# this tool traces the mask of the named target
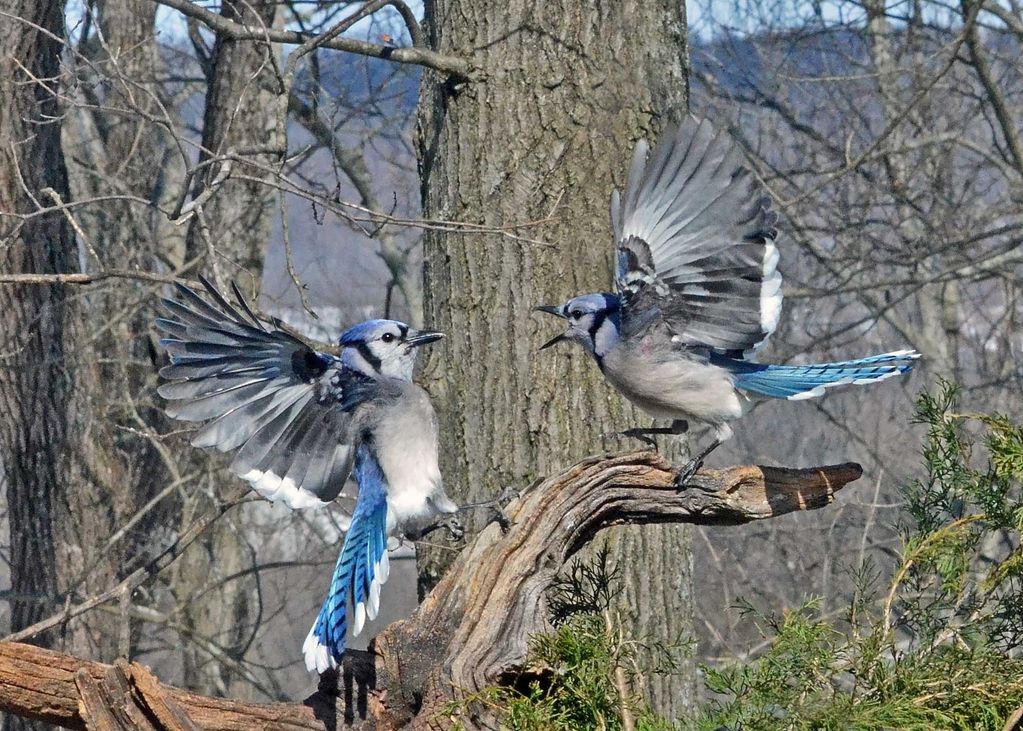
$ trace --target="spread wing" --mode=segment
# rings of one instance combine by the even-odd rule
[[[179,300],[163,299],[169,317],[156,319],[156,326],[167,335],[161,342],[172,362],[159,372],[166,381],[158,391],[169,402],[165,410],[172,418],[205,423],[190,440],[194,446],[215,448],[223,452],[238,450],[229,469],[251,483],[255,490],[270,500],[282,500],[293,508],[316,507],[336,498],[352,469],[358,435],[352,425],[357,406],[372,396],[374,381],[345,367],[337,357],[316,351],[292,335],[257,318],[234,287],[240,308],[233,306],[207,280],[203,280],[209,300],[178,284]]]
[[[641,333],[650,323],[663,320],[678,343],[730,351],[757,347],[776,329],[782,300],[774,215],[740,149],[725,132],[716,132],[707,122],[690,119],[666,133],[651,155],[644,141],[637,143],[623,199],[615,190],[611,205],[617,248],[616,286],[623,298],[623,334],[628,337]]]

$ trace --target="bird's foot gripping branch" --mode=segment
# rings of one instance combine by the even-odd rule
[[[530,636],[549,630],[546,593],[565,563],[605,527],[629,523],[740,524],[796,511],[816,509],[831,503],[839,489],[862,475],[860,466],[852,463],[807,469],[743,466],[697,472],[683,491],[676,490],[674,468],[657,453],[644,451],[584,460],[523,493],[506,507],[507,530],[493,523],[468,544],[445,576],[412,616],[389,627],[375,639],[372,653],[348,653],[339,683],[335,675],[303,704],[257,704],[206,698],[155,683],[136,670],[149,689],[87,696],[91,685],[81,673],[100,679],[112,673],[107,667],[17,643],[0,643],[0,710],[73,728],[129,728],[125,725],[95,726],[97,701],[111,709],[110,718],[131,718],[141,708],[149,728],[233,729],[260,726],[289,729],[327,729],[349,723],[368,728],[429,728],[440,723],[438,715],[449,701],[507,681],[523,670]],[[147,697],[154,704],[168,698],[173,714],[149,712]]]

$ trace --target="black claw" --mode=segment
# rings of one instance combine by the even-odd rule
[[[460,540],[464,538],[465,532],[464,526],[458,521],[456,517],[453,516],[442,523],[443,527],[447,529],[450,535],[453,540]]]
[[[511,525],[511,521],[504,512],[504,507],[518,496],[517,490],[509,486],[505,488],[495,502],[496,503],[492,508],[493,514],[492,521],[497,522],[503,533],[507,533],[510,529]]]
[[[676,488],[680,490],[684,488],[688,482],[702,466],[706,457],[721,444],[720,440],[716,439],[695,456],[682,468],[676,473],[675,484]]]
[[[687,484],[701,467],[703,462],[701,458],[691,460],[677,472],[674,480],[674,484],[677,490],[681,490],[685,488]]]
[[[497,522],[501,528],[503,532],[507,532],[511,526],[511,522],[507,516],[503,511],[503,506],[518,496],[517,491],[511,487],[505,487],[499,496],[493,499],[485,501],[463,505],[458,508],[459,512],[480,508],[486,509],[490,511],[490,515],[486,523]]]
[[[511,522],[505,513],[500,509],[495,509],[493,513],[492,521],[497,522],[503,533],[507,533],[511,527]]]

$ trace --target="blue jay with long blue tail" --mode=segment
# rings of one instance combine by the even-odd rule
[[[667,133],[651,154],[644,140],[636,145],[624,195],[612,193],[611,210],[616,246],[615,292],[580,295],[559,306],[540,306],[538,310],[567,319],[568,329],[543,345],[541,350],[563,341],[577,342],[592,356],[608,381],[630,401],[655,418],[672,420],[669,427],[626,430],[623,434],[653,443],[650,434],[683,434],[692,420],[715,427],[715,439],[679,471],[675,484],[684,485],[711,451],[733,435],[729,422],[743,416],[753,396],[799,400],[820,396],[829,388],[840,385],[875,383],[908,371],[920,354],[910,348],[854,360],[810,365],[776,365],[755,363],[753,356],[778,325],[782,304],[782,277],[778,270],[776,215],[736,143],[727,135],[691,118]]]
[[[338,496],[353,468],[359,491],[325,602],[303,646],[306,668],[322,673],[342,660],[349,621],[354,636],[378,613],[381,586],[388,577],[387,541],[390,534],[405,525],[458,511],[444,491],[438,464],[437,419],[427,393],[411,381],[418,347],[442,338],[442,333],[415,329],[393,320],[370,320],[352,327],[340,336],[340,356],[319,352],[277,325],[258,319],[235,286],[236,306],[204,279],[206,298],[178,284],[179,299],[162,300],[170,316],[155,321],[166,336],[161,342],[171,358],[158,393],[168,400],[167,413],[177,419],[205,423],[192,438],[192,445],[236,452],[229,468],[266,498],[296,508],[323,506]]]

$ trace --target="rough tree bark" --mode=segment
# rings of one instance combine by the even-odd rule
[[[498,235],[464,236],[426,232],[424,322],[449,334],[444,347],[431,354],[425,372],[442,420],[442,466],[449,492],[464,501],[481,500],[574,461],[602,444],[602,434],[646,422],[599,380],[599,373],[581,352],[535,352],[557,325],[532,313],[537,304],[562,301],[573,294],[609,289],[611,248],[608,202],[611,188],[622,185],[632,147],[639,137],[653,138],[666,121],[686,112],[688,56],[684,4],[672,1],[606,3],[449,0],[427,0],[426,19],[434,51],[470,59],[474,81],[460,86],[427,74],[421,103],[419,145],[425,216],[505,227],[542,222],[516,229],[528,242]],[[620,610],[625,624],[637,634],[671,639],[690,631],[689,533],[679,525],[620,529],[608,534],[613,557],[624,569]],[[671,717],[687,705],[691,693],[678,677],[652,675],[645,687],[656,709]],[[437,580],[450,553],[428,552],[420,567],[425,587]]]
[[[138,199],[162,203],[167,211],[184,198],[181,186],[185,162],[169,142],[177,127],[173,100],[161,99],[157,78],[164,70],[153,36],[156,5],[149,0],[99,0],[89,8],[102,33],[85,32],[77,54],[64,54],[74,80],[59,77],[64,3],[7,3],[4,93],[21,92],[25,104],[5,109],[4,154],[18,154],[0,175],[6,190],[0,210],[24,213],[62,201],[130,193],[136,197],[67,211],[77,219],[80,249],[60,213],[30,219],[18,235],[15,218],[5,221],[5,232],[32,243],[8,258],[10,272],[52,272],[119,268],[145,271],[176,270],[200,257],[209,268],[235,278],[241,266],[253,277],[260,277],[263,245],[270,237],[275,197],[268,167],[282,158],[286,97],[282,96],[273,47],[262,42],[219,40],[203,62],[209,77],[203,136],[204,154],[196,168],[193,190],[206,204],[194,214],[188,240],[160,213],[139,205]],[[5,451],[4,465],[38,487],[10,491],[12,536],[35,543],[15,552],[14,575],[25,574],[25,593],[37,602],[66,595],[72,603],[82,586],[113,586],[165,539],[178,512],[181,531],[212,508],[212,495],[221,482],[213,460],[193,451],[193,465],[206,467],[206,483],[183,500],[166,499],[110,551],[105,544],[152,496],[170,482],[149,433],[160,432],[161,417],[147,389],[155,378],[148,338],[153,297],[161,287],[139,280],[77,293],[65,307],[62,287],[3,287],[8,334],[34,337],[27,348],[12,339],[3,350],[15,354],[5,384],[7,440],[22,442]],[[187,600],[181,623],[199,637],[214,638],[234,657],[243,656],[252,631],[252,580],[216,586],[218,580],[249,565],[252,556],[231,520],[209,532],[204,551],[193,551],[173,568],[171,591]],[[90,657],[109,659],[129,652],[128,605],[123,613],[93,613],[61,628],[65,646]],[[233,677],[190,642],[182,648],[187,683],[206,692],[231,693]],[[221,12],[256,27],[272,27],[278,2],[225,2]],[[14,630],[55,609],[51,604],[22,605]],[[18,77],[17,58],[43,83],[15,85]],[[72,168],[69,187],[61,149],[61,120],[66,120],[63,143]],[[231,180],[223,164],[249,180]],[[88,325],[68,334],[75,319]],[[58,499],[50,494],[57,485],[66,494]]]
[[[485,687],[521,681],[524,673],[542,680],[548,669],[526,665],[529,636],[547,629],[546,590],[570,557],[610,526],[632,523],[738,524],[827,505],[841,488],[862,474],[855,463],[802,470],[750,466],[700,472],[682,492],[675,489],[673,468],[655,452],[635,452],[604,458],[589,458],[525,491],[506,508],[509,526],[490,525],[467,546],[413,616],[391,626],[377,637],[371,653],[350,653],[340,696],[329,692],[336,684],[328,682],[302,705],[268,705],[207,698],[159,684],[145,669],[121,661],[113,668],[13,643],[0,643],[0,709],[74,728],[231,729],[262,727],[289,729],[332,729],[351,721],[365,729],[439,729],[451,726],[453,713],[463,728],[494,728],[491,708],[471,702],[471,696]],[[451,712],[451,700],[463,701],[459,710]]]
[[[11,627],[25,627],[51,611],[64,583],[58,554],[65,541],[67,498],[85,482],[81,451],[80,395],[76,394],[75,360],[71,355],[77,304],[63,284],[44,286],[9,286],[0,288],[0,314],[3,324],[0,372],[0,431],[11,543]],[[39,199],[52,203],[51,193],[66,200],[68,193],[67,173],[60,147],[61,116],[56,92],[63,32],[63,3],[58,0],[8,2],[0,19],[0,149],[0,211],[23,215],[36,210]],[[23,220],[12,214],[0,219],[0,260],[5,273],[63,273],[77,270],[77,254],[73,235],[63,216],[58,212]],[[28,727],[17,718],[7,718],[4,724],[7,729]]]
[[[170,511],[179,511],[182,531],[209,508],[218,481],[214,461],[194,452],[195,464],[206,466],[206,490],[196,489],[183,501],[167,500],[111,551],[101,552],[108,540],[167,480],[154,446],[143,437],[162,419],[146,391],[154,373],[146,335],[152,314],[148,307],[159,286],[123,283],[71,299],[74,308],[51,305],[44,300],[64,301],[61,287],[4,287],[0,296],[11,301],[5,333],[32,333],[31,349],[11,341],[4,351],[17,353],[5,394],[11,404],[20,399],[23,409],[6,408],[9,440],[28,442],[4,452],[10,470],[40,470],[21,479],[35,483],[38,495],[10,493],[12,535],[38,543],[14,554],[15,574],[26,573],[25,593],[52,598],[82,585],[113,586],[167,534],[151,530],[154,520],[171,527]],[[26,102],[5,117],[4,153],[18,152],[20,167],[9,163],[0,210],[24,212],[70,199],[61,147],[61,112],[69,119],[63,141],[73,164],[71,192],[80,198],[128,193],[172,207],[183,194],[173,175],[186,163],[165,152],[176,122],[171,100],[160,99],[156,81],[160,64],[153,37],[156,5],[148,0],[101,0],[91,7],[102,34],[86,35],[79,51],[88,62],[68,56],[78,76],[95,83],[65,84],[59,76],[64,3],[6,5],[6,93],[19,90]],[[275,197],[270,166],[282,159],[285,104],[271,44],[219,39],[203,62],[208,75],[207,107],[202,132],[203,154],[195,170],[193,193],[206,203],[194,213],[186,242],[162,214],[123,200],[68,213],[79,217],[81,252],[60,214],[31,219],[19,234],[27,242],[24,262],[10,261],[10,272],[53,272],[116,267],[146,271],[177,268],[196,259],[232,278],[243,266],[248,276],[260,277],[263,245],[270,237]],[[209,533],[204,551],[193,551],[173,568],[171,591],[188,600],[181,623],[200,637],[215,638],[230,654],[243,655],[251,628],[251,581],[235,581],[211,590],[210,585],[250,564],[249,550],[230,520]],[[73,622],[63,636],[76,651],[105,660],[129,651],[128,614],[95,613]],[[232,693],[232,676],[191,643],[182,648],[186,683],[211,693]],[[266,2],[224,2],[222,13],[256,27],[271,27],[279,3]],[[14,86],[17,68],[12,59],[20,59],[43,84]],[[43,603],[27,617],[16,617],[15,630],[54,610]],[[72,338],[63,330],[77,318],[92,324]],[[55,541],[38,524],[49,519],[61,533]],[[58,111],[57,93],[76,95]],[[55,556],[54,580],[41,556]],[[58,500],[45,493],[63,487],[67,495]],[[77,431],[73,440],[64,435],[66,421]],[[18,170],[34,200],[21,191]],[[63,513],[52,519],[49,501]],[[54,35],[34,32],[31,22]],[[32,328],[37,317],[52,319]],[[40,193],[48,185],[57,195]]]
[[[215,248],[217,255],[205,263],[219,273],[226,260],[232,264],[224,272],[229,279],[242,270],[244,276],[253,276],[257,285],[262,268],[262,249],[268,238],[274,214],[275,189],[267,185],[285,153],[285,118],[288,98],[280,72],[277,45],[257,41],[237,41],[219,33],[206,61],[207,91],[201,150],[193,198],[197,198],[212,185],[216,193],[202,209],[204,215],[194,217],[189,228],[187,256],[188,261]],[[256,29],[271,29],[274,25],[279,4],[276,0],[225,0],[221,5],[221,16]],[[225,174],[248,179],[224,178]]]
[[[12,591],[25,598],[11,601],[11,623],[16,629],[31,623],[47,612],[46,599],[56,596],[58,583],[55,561],[54,515],[72,478],[67,460],[54,458],[67,452],[75,415],[70,407],[75,378],[65,357],[67,331],[75,313],[64,286],[27,286],[0,287],[4,340],[3,366],[0,370],[0,437],[3,441],[3,464],[11,524]],[[59,73],[63,19],[63,3],[24,0],[0,17],[0,96],[6,100],[0,109],[0,210],[25,214],[35,209],[33,197],[48,188],[66,197],[68,189],[66,170],[60,148],[60,125],[57,99],[49,85],[31,82],[31,78],[53,80]],[[77,270],[73,234],[59,212],[26,220],[10,216],[0,219],[4,273],[63,273]]]

